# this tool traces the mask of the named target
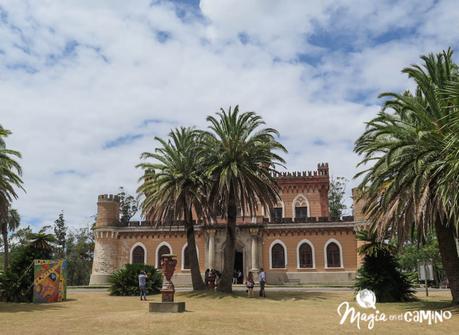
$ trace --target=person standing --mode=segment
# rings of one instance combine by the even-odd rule
[[[147,278],[148,278],[145,271],[141,271],[138,277],[140,293],[140,300],[147,300],[146,297],[146,288]]]
[[[246,281],[246,285],[247,289],[248,297],[253,297],[253,289],[255,285],[253,276],[252,272],[249,272]]]
[[[260,268],[259,277],[260,289],[259,296],[262,297],[266,297],[265,292],[266,277],[266,273],[265,273],[263,268]]]

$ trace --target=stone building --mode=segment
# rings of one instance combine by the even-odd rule
[[[340,221],[329,220],[328,193],[330,180],[328,164],[322,162],[315,171],[281,173],[277,178],[280,189],[281,200],[270,214],[261,209],[254,217],[238,217],[235,262],[235,270],[243,272],[244,277],[249,271],[258,272],[261,267],[265,268],[268,283],[276,284],[350,284],[353,280],[360,261],[356,252],[357,244],[355,228],[363,219],[361,213],[361,204],[354,203],[354,216],[343,217]],[[119,214],[119,199],[112,195],[99,195],[97,204],[98,208],[95,235],[96,240],[92,273],[90,281],[91,285],[105,284],[110,274],[127,263],[142,263],[159,266],[160,255],[167,253],[177,254],[178,264],[174,280],[177,285],[191,283],[191,278],[186,250],[187,244],[184,226],[178,222],[165,226],[157,226],[147,221],[132,221],[125,225],[120,225]],[[210,225],[197,224],[195,229],[197,250],[201,272],[208,268],[223,269],[223,252],[225,240],[225,220],[218,220]]]

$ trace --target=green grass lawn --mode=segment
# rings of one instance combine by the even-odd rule
[[[186,302],[187,312],[180,314],[154,314],[148,312],[148,302],[141,302],[135,297],[113,297],[104,292],[68,291],[68,301],[54,304],[14,304],[0,303],[0,316],[1,334],[48,334],[87,334],[220,334],[278,334],[354,334],[359,332],[354,324],[339,325],[339,317],[336,311],[339,304],[346,300],[355,306],[352,292],[268,292],[268,298],[247,298],[242,291],[228,297],[217,293],[177,293],[176,300]],[[362,323],[361,334],[456,334],[459,329],[459,308],[449,306],[450,294],[445,291],[434,291],[427,299],[419,292],[420,300],[415,302],[376,304],[379,311],[388,314],[399,314],[410,310],[427,309],[447,309],[453,313],[452,318],[440,324],[432,325],[391,321],[376,324],[372,331],[366,330],[366,323]],[[149,296],[150,301],[159,301],[160,296]]]

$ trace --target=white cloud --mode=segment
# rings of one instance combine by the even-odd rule
[[[289,151],[288,168],[294,170],[314,169],[319,161],[329,161],[333,175],[353,178],[357,158],[352,152],[353,142],[363,129],[364,124],[378,109],[374,97],[378,92],[408,88],[410,83],[400,72],[401,68],[417,61],[420,54],[459,44],[456,36],[442,22],[442,16],[450,26],[458,11],[455,2],[428,3],[412,1],[396,6],[390,1],[374,4],[351,1],[341,3],[297,1],[204,1],[200,3],[201,17],[178,18],[172,3],[160,2],[150,7],[150,1],[114,2],[74,1],[44,2],[8,1],[0,11],[0,123],[14,132],[7,145],[22,152],[26,193],[15,203],[27,223],[33,219],[49,225],[62,209],[71,226],[85,225],[95,213],[97,194],[114,193],[121,184],[131,193],[135,192],[140,171],[135,169],[141,152],[154,149],[153,135],[165,136],[171,127],[182,125],[206,126],[205,117],[223,107],[239,104],[243,110],[253,110],[261,114],[270,126],[278,128]],[[387,41],[377,38],[398,29],[402,30]],[[300,53],[312,58],[311,64],[297,61]],[[113,147],[108,144],[124,140],[125,144]]]

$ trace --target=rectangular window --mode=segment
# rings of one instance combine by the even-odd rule
[[[307,218],[307,207],[295,207],[295,218],[300,218],[302,219]]]
[[[275,219],[282,219],[283,213],[282,211],[282,207],[275,207],[277,208],[273,208],[272,214],[272,218]]]

